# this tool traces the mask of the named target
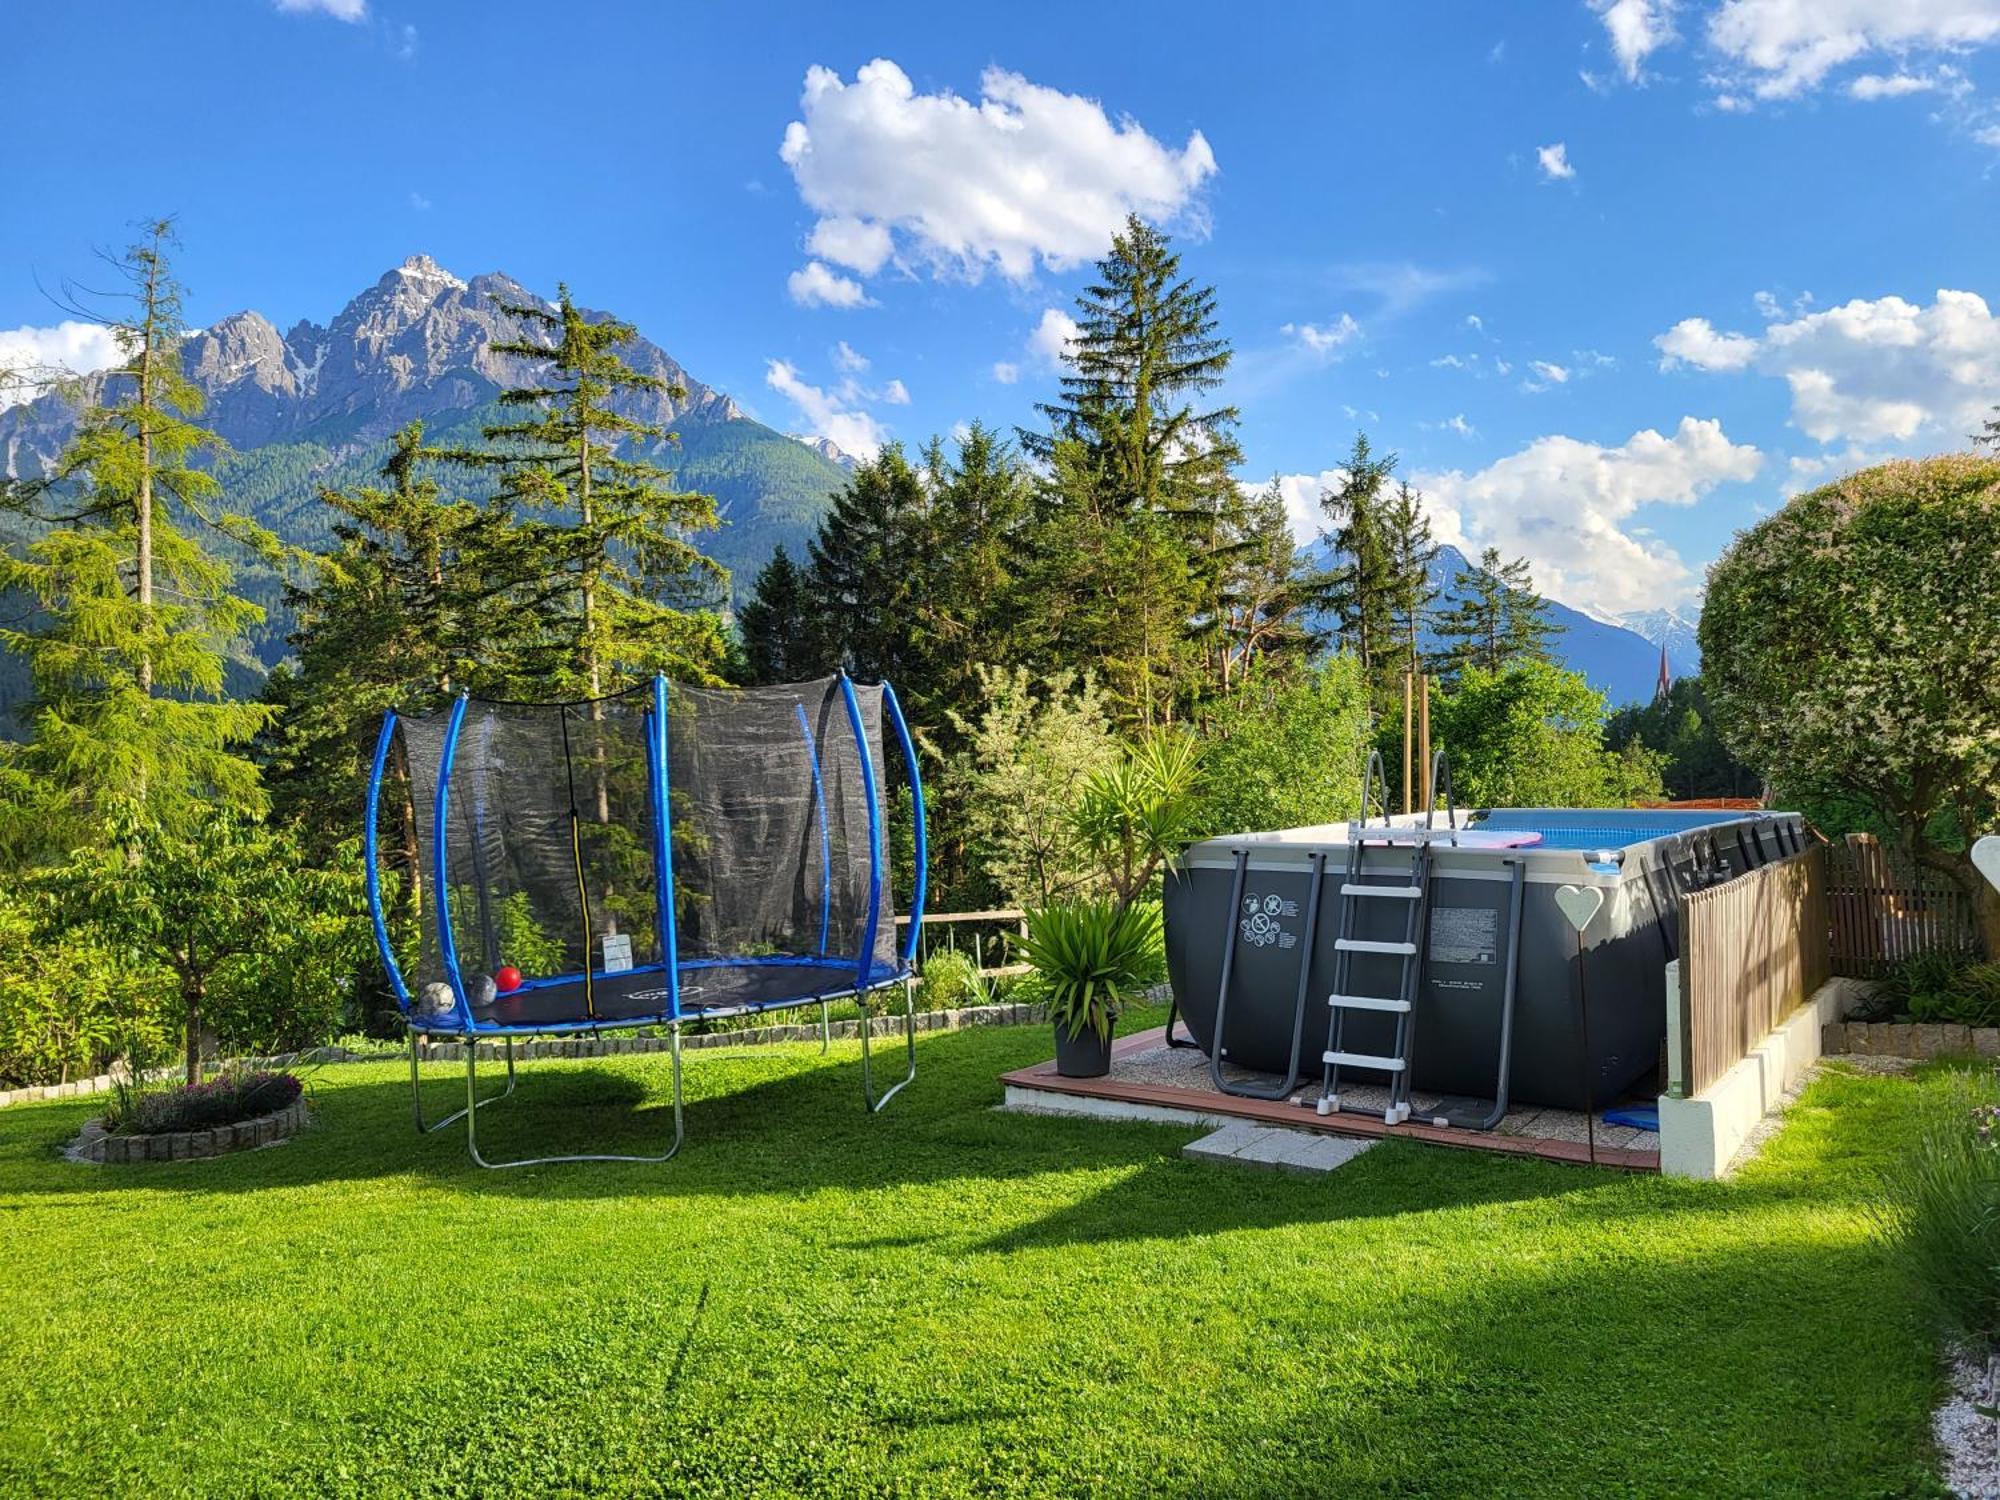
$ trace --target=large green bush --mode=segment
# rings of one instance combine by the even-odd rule
[[[1639,746],[1620,752],[1603,748],[1607,702],[1580,674],[1531,659],[1494,672],[1473,665],[1461,672],[1455,691],[1439,696],[1433,707],[1433,742],[1447,752],[1456,806],[1617,807],[1662,797],[1659,759]]]
[[[1884,464],[1794,498],[1782,510],[1740,535],[1712,569],[1700,629],[1706,687],[1720,731],[1733,752],[1791,793],[1866,809],[1923,863],[1949,874],[1978,906],[1988,958],[2000,958],[2000,900],[1972,868],[1965,851],[1972,837],[2000,826],[2000,460],[1959,455]]]
[[[163,1052],[172,1032],[170,989],[163,972],[136,961],[130,953],[58,927],[46,901],[18,890],[0,893],[0,1087],[53,1083],[103,1072],[113,1059],[132,1052],[149,1061]]]
[[[1343,654],[1329,658],[1304,676],[1271,681],[1253,680],[1215,714],[1205,759],[1202,822],[1213,833],[1305,826],[1348,819],[1358,812],[1361,774],[1371,736],[1366,685],[1356,658]]]

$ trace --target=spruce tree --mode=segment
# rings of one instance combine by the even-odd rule
[[[672,472],[646,454],[677,439],[662,425],[631,413],[645,397],[683,399],[685,391],[629,365],[619,351],[637,336],[632,324],[580,310],[563,284],[556,307],[501,302],[501,310],[528,327],[528,337],[492,343],[491,352],[542,367],[543,381],[503,391],[499,400],[521,417],[484,428],[487,448],[453,456],[498,469],[496,504],[517,515],[545,515],[564,529],[559,560],[572,585],[570,598],[554,610],[540,666],[556,690],[595,699],[655,670],[697,680],[713,679],[724,654],[719,617],[711,607],[726,582],[726,573],[689,543],[686,535],[718,524],[713,497],[675,489]]]
[[[1453,584],[1458,601],[1438,616],[1437,627],[1440,646],[1436,659],[1437,668],[1452,681],[1468,664],[1496,674],[1513,662],[1550,659],[1549,643],[1561,630],[1548,619],[1548,604],[1534,589],[1526,558],[1504,562],[1498,548],[1486,547],[1477,566],[1459,572]]]
[[[1384,490],[1398,462],[1397,455],[1375,456],[1365,434],[1358,434],[1342,467],[1342,477],[1320,494],[1320,506],[1330,526],[1322,535],[1334,553],[1334,566],[1315,582],[1317,598],[1336,618],[1343,641],[1354,652],[1374,693],[1384,690],[1384,664],[1392,657],[1398,589]]]
[[[755,578],[752,595],[737,614],[746,679],[753,684],[784,682],[810,677],[829,669],[822,657],[819,637],[821,628],[806,576],[781,544]]]
[[[1196,403],[1221,385],[1233,355],[1219,328],[1215,290],[1181,275],[1180,260],[1168,237],[1133,214],[1097,266],[1097,279],[1078,297],[1078,333],[1066,358],[1058,400],[1036,407],[1049,423],[1049,432],[1022,434],[1031,455],[1047,460],[1057,440],[1076,439],[1091,448],[1105,469],[1104,497],[1126,508],[1178,515],[1198,522],[1210,508],[1202,502],[1233,482],[1229,474],[1242,461],[1235,430],[1240,415],[1234,407],[1199,408]]]
[[[1383,522],[1388,560],[1390,607],[1395,626],[1397,662],[1392,672],[1418,669],[1421,661],[1420,645],[1438,590],[1431,580],[1431,568],[1439,554],[1421,492],[1400,480],[1394,497],[1385,506]]]
[[[851,474],[809,546],[808,586],[814,614],[826,624],[816,645],[829,666],[840,666],[859,676],[891,679],[920,699],[929,689],[927,666],[931,629],[922,605],[929,502],[923,478],[908,461],[900,445],[891,443]]]
[[[129,288],[100,320],[111,328],[123,356],[48,477],[9,498],[41,531],[25,548],[0,558],[0,586],[31,599],[35,612],[0,630],[0,642],[26,661],[34,692],[22,715],[30,738],[7,751],[12,792],[46,800],[44,834],[56,844],[89,836],[117,806],[136,807],[171,828],[210,800],[253,813],[264,805],[257,769],[242,749],[271,716],[268,707],[226,699],[226,668],[264,612],[232,592],[232,572],[190,528],[205,525],[254,543],[263,537],[222,510],[220,484],[201,461],[222,453],[224,444],[199,423],[203,396],[181,371],[183,289],[171,274],[172,221],[159,220],[116,263]]]
[[[1302,663],[1322,643],[1305,622],[1310,599],[1310,579],[1301,567],[1281,488],[1275,479],[1265,489],[1245,499],[1228,522],[1230,528],[1217,552],[1227,557],[1212,619],[1204,624],[1215,640],[1219,688],[1226,694],[1257,667]]]

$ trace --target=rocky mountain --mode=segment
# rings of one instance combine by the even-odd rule
[[[1698,675],[1701,664],[1701,654],[1698,636],[1698,615],[1693,619],[1669,608],[1630,612],[1620,616],[1619,621],[1625,628],[1666,649],[1671,670],[1675,678]]]
[[[258,311],[234,313],[186,337],[183,366],[208,399],[204,419],[233,449],[218,467],[233,505],[292,540],[311,543],[323,537],[328,519],[316,496],[322,488],[370,481],[378,470],[391,433],[416,417],[425,420],[434,439],[471,441],[493,416],[499,392],[533,377],[534,363],[494,352],[495,343],[547,340],[539,329],[506,311],[507,305],[551,308],[553,304],[502,273],[462,279],[421,254],[405,261],[346,304],[326,325],[301,319],[284,332]],[[799,551],[847,473],[839,460],[748,418],[727,394],[698,380],[661,348],[641,336],[622,351],[634,368],[665,380],[669,391],[636,393],[624,404],[630,413],[678,433],[679,443],[652,446],[684,486],[715,495],[724,526],[695,540],[732,570],[739,596],[779,543]],[[16,478],[44,471],[74,432],[77,408],[53,395],[0,412],[0,471]],[[255,645],[265,665],[282,656],[288,622],[276,615]],[[270,608],[278,595],[276,580],[248,576],[252,593]],[[83,382],[86,400],[99,397],[112,376],[98,375]]]

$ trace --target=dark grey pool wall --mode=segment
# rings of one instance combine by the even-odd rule
[[[1665,1033],[1665,965],[1678,954],[1678,893],[1718,882],[1799,848],[1804,829],[1795,814],[1646,813],[1645,828],[1662,830],[1603,859],[1596,850],[1542,847],[1514,850],[1434,847],[1425,959],[1415,1016],[1412,1083],[1420,1090],[1491,1098],[1496,1091],[1499,1027],[1507,968],[1512,865],[1519,861],[1524,873],[1510,1097],[1523,1104],[1596,1109],[1614,1102],[1657,1066]],[[1229,1064],[1265,1072],[1284,1072],[1291,1053],[1302,955],[1309,964],[1300,1051],[1304,1076],[1317,1077],[1326,1040],[1347,848],[1344,826],[1214,838],[1192,847],[1164,886],[1168,972],[1180,1015],[1205,1051],[1213,1048],[1218,981],[1229,923],[1239,926],[1223,1043]],[[1560,843],[1634,814],[1598,811],[1508,809],[1474,817],[1479,828],[1533,827]],[[1355,937],[1399,940],[1406,919],[1400,902],[1356,901]],[[1392,1045],[1389,1016],[1349,1011],[1344,1049],[1383,1054]],[[1355,955],[1350,993],[1394,994],[1398,962],[1389,956]],[[1599,886],[1606,900],[1581,937],[1554,903],[1562,885]],[[1363,879],[1395,884],[1407,880],[1408,850],[1370,846]],[[1303,956],[1313,856],[1327,859],[1311,953]],[[1247,853],[1243,897],[1231,910],[1237,852]]]

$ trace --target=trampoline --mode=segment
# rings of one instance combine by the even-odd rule
[[[831,1001],[902,986],[905,1065],[901,1079],[877,1091],[867,1025],[861,1026],[863,1102],[876,1111],[915,1077],[913,973],[927,876],[923,794],[911,736],[891,686],[856,684],[844,674],[795,684],[743,689],[698,689],[662,679],[610,698],[542,704],[460,698],[428,716],[386,715],[376,745],[367,795],[364,840],[367,894],[377,943],[409,1036],[414,1123],[427,1133],[464,1119],[472,1159],[489,1168],[582,1160],[666,1161],[684,1141],[680,1033],[684,1023],[818,1005],[825,1047]],[[673,1141],[658,1156],[592,1154],[489,1160],[477,1145],[477,1111],[515,1090],[514,1037],[588,1033],[662,1027],[672,1057]],[[908,781],[915,857],[907,934],[899,947],[886,850],[885,728],[891,732]],[[466,1044],[466,1105],[427,1124],[417,1087],[420,1038],[445,1037]],[[507,1082],[497,1093],[478,1095],[478,1043],[503,1043]]]

